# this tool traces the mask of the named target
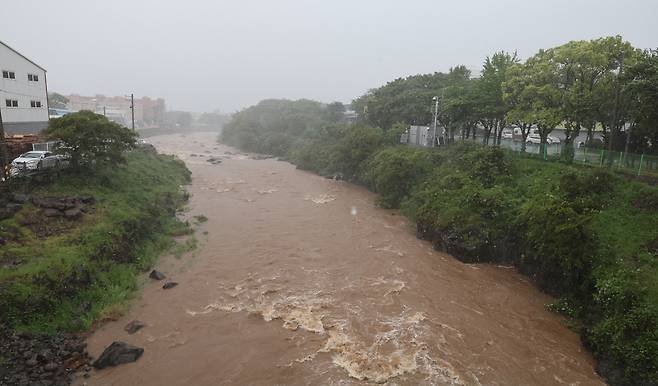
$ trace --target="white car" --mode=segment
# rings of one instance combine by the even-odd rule
[[[20,155],[20,156],[12,161],[11,166],[11,174],[15,175],[22,171],[35,170],[60,167],[61,165],[67,162],[63,157],[47,151],[31,151]]]
[[[535,133],[532,133],[528,135],[526,139],[526,144],[539,144],[541,143],[541,139],[540,135]]]
[[[528,144],[540,144],[541,142],[541,138],[539,134],[537,133],[532,133],[530,134],[529,134],[526,140],[527,145]],[[560,139],[554,136],[547,136],[547,144],[558,144],[560,143]]]

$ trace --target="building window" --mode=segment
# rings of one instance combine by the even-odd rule
[[[41,102],[39,101],[33,101],[35,100],[31,101],[31,107],[34,108],[41,108],[42,106],[41,107]]]
[[[40,81],[39,80],[38,75],[34,74],[36,75],[33,75],[33,80],[36,82]]]
[[[28,76],[28,81],[38,82],[39,78],[38,79],[38,75],[34,74],[30,74],[26,75]]]
[[[4,70],[2,72],[3,78],[8,79],[15,79],[15,72]]]
[[[18,107],[18,100],[5,99],[6,105],[6,107]]]

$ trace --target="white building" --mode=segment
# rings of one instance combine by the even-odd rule
[[[49,117],[48,110],[46,70],[30,60],[0,40],[0,111],[6,135],[19,134],[36,134],[47,126]]]

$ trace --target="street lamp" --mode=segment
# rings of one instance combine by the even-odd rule
[[[437,142],[437,127],[438,107],[439,100],[438,96],[434,96],[432,99],[434,103],[433,124],[433,130],[432,147],[434,147]]]
[[[135,131],[135,126],[134,107],[134,94],[132,93],[131,92],[130,97],[131,105],[130,103],[131,114],[132,126],[132,130]],[[128,96],[129,95],[124,96],[127,98]]]

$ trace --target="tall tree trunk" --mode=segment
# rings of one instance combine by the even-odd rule
[[[521,150],[522,153],[525,153],[527,144],[526,145],[527,138],[529,134],[531,125],[529,124],[522,123],[520,126],[522,139]]]
[[[563,159],[568,162],[572,162],[575,154],[573,144],[575,138],[579,135],[581,128],[581,124],[577,122],[567,125],[565,132],[564,146],[562,148],[561,155]]]

